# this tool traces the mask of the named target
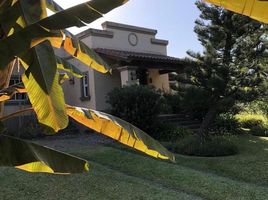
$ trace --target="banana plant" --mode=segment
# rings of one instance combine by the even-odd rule
[[[248,16],[256,20],[266,23],[268,23],[268,0],[204,0],[215,5],[224,7],[225,9],[241,14]]]
[[[63,59],[55,55],[53,48],[62,48],[71,56],[85,64],[88,67],[103,73],[111,72],[109,65],[102,60],[101,57],[81,41],[63,31],[67,28],[75,26],[81,27],[101,17],[106,13],[119,6],[123,5],[128,0],[92,0],[64,10],[50,0],[2,0],[0,4],[0,107],[1,114],[3,109],[4,101],[8,100],[16,93],[27,93],[29,97],[32,107],[6,116],[1,115],[0,120],[2,121],[18,115],[25,112],[35,112],[40,123],[53,128],[56,132],[67,127],[69,119],[69,117],[100,133],[108,136],[124,144],[132,147],[149,155],[157,158],[174,160],[174,156],[157,142],[142,131],[130,124],[113,116],[95,111],[65,105],[63,92],[61,84],[66,78],[66,76],[60,76],[57,70],[63,70],[77,77],[81,77],[82,73],[74,66]],[[88,170],[88,164],[85,160],[74,157],[68,158],[69,155],[18,139],[3,135],[0,136],[0,165],[10,166],[14,166],[20,169],[32,172],[65,173],[72,173],[86,171]],[[23,84],[15,85],[8,87],[10,77],[16,62],[23,66],[25,71],[22,77]],[[47,13],[47,8],[55,13],[49,17]],[[69,160],[63,165],[63,160]]]
[[[19,169],[31,172],[40,172],[53,173],[66,174],[86,171],[90,168],[88,162],[80,158],[74,157],[72,156],[68,158],[69,155],[31,143],[4,135],[0,135],[0,165],[9,166],[14,166]],[[171,153],[158,142],[140,129],[125,121],[109,114],[90,109],[66,105],[65,106],[68,116],[76,121],[100,134],[107,136],[119,142],[120,143],[135,149],[153,157],[170,161],[175,162],[175,156]],[[0,102],[8,100],[17,93],[25,93],[27,92],[21,84],[17,84],[0,91]],[[26,112],[33,112],[34,108],[26,108],[28,109],[18,111],[9,115],[1,117],[0,120],[3,121],[16,117]],[[62,163],[64,160],[64,166]],[[67,159],[67,164],[65,161]]]

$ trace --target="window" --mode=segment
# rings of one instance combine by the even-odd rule
[[[28,97],[26,93],[21,94],[17,93],[9,100],[14,101],[24,101],[28,100]],[[12,76],[9,83],[10,86],[21,83],[21,79],[20,76]]]
[[[81,96],[81,100],[88,100],[90,99],[89,90],[89,76],[87,72],[86,72],[81,79],[81,90],[82,88],[81,92],[82,92]]]

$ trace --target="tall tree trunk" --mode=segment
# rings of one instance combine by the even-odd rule
[[[202,123],[198,131],[198,134],[201,140],[201,141],[205,140],[208,136],[209,127],[214,120],[217,115],[218,111],[216,110],[218,110],[216,105],[214,105],[210,107],[202,122]]]
[[[14,66],[16,62],[16,60],[13,60],[13,61],[9,63],[7,67],[3,70],[0,70],[0,90],[1,90],[8,87],[9,85],[10,80],[14,67]],[[4,109],[4,102],[0,102],[0,117],[4,116],[3,115]]]

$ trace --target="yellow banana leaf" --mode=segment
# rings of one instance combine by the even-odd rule
[[[103,134],[123,144],[133,148],[153,157],[163,159],[168,159],[174,162],[176,157],[166,149],[157,141],[152,138],[144,132],[136,127],[127,122],[123,120],[108,114],[90,109],[86,109],[78,107],[67,106],[67,114],[73,119],[89,128],[94,130],[99,133]]]
[[[100,56],[81,41],[68,37],[63,41],[64,33],[57,31],[50,31],[40,26],[30,26],[0,41],[0,70],[7,66],[8,63],[13,60],[15,56],[20,56],[21,53],[31,49],[37,45],[47,40],[49,40],[52,46],[56,48],[60,48],[63,43],[63,47],[66,51],[68,53],[86,65],[100,72],[105,73],[112,70],[109,66]],[[68,66],[66,62],[57,59],[57,63]],[[78,72],[78,70],[73,69],[73,73]]]
[[[256,20],[266,23],[268,23],[268,1],[266,0],[204,0],[215,5],[224,7],[225,8],[228,10],[233,11],[237,13],[245,15],[250,17]]]
[[[21,85],[13,85],[15,86],[11,86],[0,91],[0,102],[6,101],[12,98],[12,96],[16,94],[17,93],[27,93],[26,89]]]
[[[60,70],[66,71],[67,72],[78,78],[82,78],[83,76],[83,72],[78,68],[74,65],[64,59],[57,56],[56,55],[57,68]]]
[[[81,41],[74,39],[75,38],[66,37],[65,41],[64,42],[63,47],[67,53],[68,53],[86,65],[100,72],[104,73],[111,72],[111,69],[107,63],[96,53],[85,44]]]
[[[22,77],[22,80],[27,91],[31,103],[36,113],[39,122],[48,126],[52,128],[57,132],[61,129],[67,128],[68,122],[68,118],[65,107],[64,96],[62,88],[59,83],[59,75],[57,71],[57,64],[53,52],[52,48],[48,41],[47,41],[35,47],[32,52],[33,54],[31,57],[32,61],[26,61],[30,63],[31,63]],[[27,63],[25,62],[22,64],[24,65]]]
[[[67,73],[63,73],[65,74],[59,74],[59,84],[62,85],[65,81],[70,79],[70,78]]]
[[[6,166],[15,167],[18,169],[30,172],[54,173],[57,174],[66,174],[87,172],[89,170],[89,166],[87,161],[77,157],[57,151],[53,149],[41,146],[36,144],[12,137],[4,135],[0,135],[0,166]]]
[[[0,102],[3,102],[9,100],[17,93],[27,93],[26,89],[25,88],[22,83],[20,84],[12,85],[7,88],[1,90],[0,93]],[[82,76],[82,72],[77,68],[73,65],[63,59],[56,57],[58,70],[59,69],[65,71],[66,71],[76,77],[81,78]],[[59,74],[59,84],[62,84],[71,77],[67,76],[69,75],[65,73],[63,74]]]

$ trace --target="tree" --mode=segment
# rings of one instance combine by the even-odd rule
[[[127,2],[127,0],[92,0],[65,10],[62,9],[50,0],[3,0],[0,4],[0,89],[1,92],[0,99],[1,104],[0,111],[3,111],[3,102],[11,98],[11,96],[18,92],[27,92],[33,108],[17,112],[8,116],[1,116],[0,120],[2,121],[27,111],[34,111],[40,123],[52,128],[56,131],[63,129],[68,125],[68,116],[90,128],[115,139],[120,142],[143,152],[154,157],[174,160],[173,155],[169,152],[156,141],[137,128],[126,122],[110,115],[92,110],[88,110],[67,105],[65,105],[63,92],[60,83],[65,78],[59,76],[58,69],[64,70],[77,76],[81,75],[76,67],[64,60],[55,56],[53,48],[62,48],[68,53],[88,66],[103,73],[111,72],[111,68],[92,50],[83,43],[70,35],[65,33],[64,29],[74,26],[80,27],[95,20],[111,10]],[[0,135],[0,164],[4,165],[13,166],[29,171],[38,171],[67,173],[80,172],[87,169],[87,162],[73,157],[69,159],[69,164],[65,165],[60,161],[68,159],[68,155],[59,153],[49,149],[7,136]],[[14,65],[17,61],[24,67],[25,71],[22,77],[23,85],[15,85],[8,87],[9,80]],[[50,16],[47,15],[47,7],[55,13]]]
[[[209,5],[198,0],[196,4],[201,12],[200,17],[196,21],[195,31],[204,49],[203,53],[188,52],[191,58],[188,62],[192,65],[186,69],[187,78],[183,81],[188,83],[203,92],[208,99],[209,103],[208,109],[205,115],[199,131],[200,138],[205,139],[208,135],[208,128],[219,113],[223,111],[227,111],[238,101],[244,101],[248,102],[258,98],[266,93],[265,80],[267,76],[267,25],[262,24],[247,17],[223,9],[219,7]],[[198,103],[198,98],[195,103]]]

